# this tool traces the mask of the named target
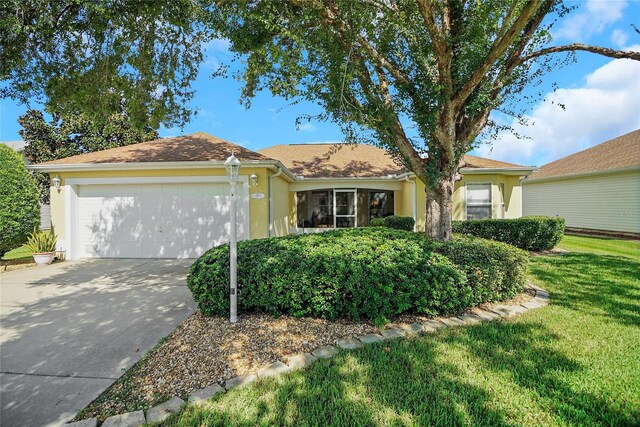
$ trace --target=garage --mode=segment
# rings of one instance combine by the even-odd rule
[[[229,185],[224,182],[154,182],[131,184],[112,183],[81,184],[73,186],[71,198],[75,205],[75,223],[74,258],[96,257],[111,258],[196,258],[210,248],[228,241],[230,229],[229,210]],[[238,184],[238,239],[244,239],[247,231],[248,199],[245,195],[244,185]]]

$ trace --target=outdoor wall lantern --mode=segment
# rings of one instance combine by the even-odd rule
[[[59,176],[56,175],[55,177],[51,179],[51,182],[53,186],[56,190],[58,190],[60,189],[61,181],[59,177]]]
[[[252,187],[257,187],[258,183],[258,176],[256,174],[252,174],[251,176],[250,174],[250,182]]]
[[[240,161],[232,154],[224,163],[229,181],[230,185],[230,323],[237,323],[237,224],[236,203],[237,199],[236,192],[236,185],[238,178],[240,166]]]

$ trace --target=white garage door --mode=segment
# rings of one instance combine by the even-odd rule
[[[229,185],[221,183],[165,183],[159,184],[117,185],[80,185],[77,193],[78,257],[147,258],[191,258],[198,257],[209,248],[228,241],[230,228],[229,211]],[[243,195],[243,186],[238,184],[238,240],[244,239],[246,230],[247,203]]]

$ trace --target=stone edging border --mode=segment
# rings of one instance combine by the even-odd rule
[[[320,358],[331,358],[342,350],[351,350],[370,344],[417,334],[430,333],[442,328],[470,325],[502,318],[507,318],[546,306],[550,301],[550,296],[547,290],[530,283],[526,285],[535,291],[535,296],[530,301],[515,305],[498,305],[488,310],[474,308],[471,313],[445,318],[433,319],[420,323],[402,324],[397,327],[386,328],[379,333],[366,334],[356,338],[338,339],[334,345],[322,346],[309,353],[298,354],[288,358],[286,364],[279,360],[263,367],[255,373],[236,377],[226,380],[224,384],[217,384],[193,392],[186,402],[178,397],[173,398],[144,412],[140,410],[109,417],[102,423],[102,427],[137,427],[149,423],[158,423],[164,421],[171,415],[180,411],[187,403],[196,404],[206,401],[216,395],[225,391],[248,384],[260,378],[266,378],[276,376],[283,373],[304,368]],[[91,418],[64,425],[78,427],[96,427],[98,423],[97,418]]]

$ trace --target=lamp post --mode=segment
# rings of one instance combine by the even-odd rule
[[[236,187],[240,166],[240,162],[233,154],[226,160],[224,164],[226,168],[230,186],[230,323],[237,323],[237,238]]]

